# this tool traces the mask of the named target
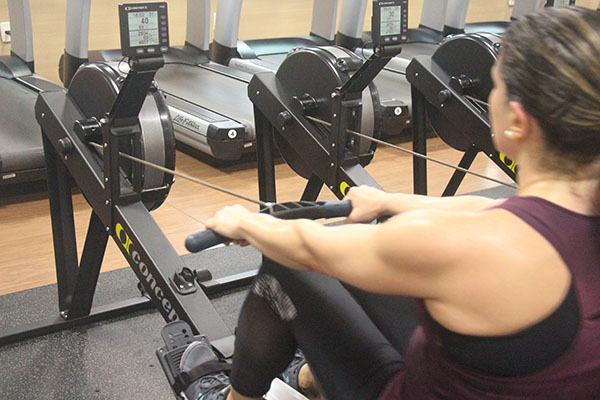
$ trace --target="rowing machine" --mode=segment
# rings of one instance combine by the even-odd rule
[[[514,162],[496,150],[493,145],[490,133],[490,125],[486,101],[493,86],[490,71],[496,59],[501,42],[500,37],[490,34],[467,34],[455,36],[445,41],[431,57],[416,57],[407,68],[407,80],[412,84],[414,134],[413,141],[413,150],[426,155],[426,124],[427,118],[439,137],[451,147],[465,153],[458,166],[468,169],[480,151],[484,154],[512,179],[516,181],[516,166]],[[413,157],[414,191],[419,194],[427,194],[427,182],[426,159]],[[454,195],[465,175],[463,171],[456,170],[445,189],[442,196]]]
[[[92,308],[92,302],[108,238],[112,238],[137,276],[145,293],[167,321],[182,319],[189,323],[196,334],[202,330],[224,354],[232,354],[231,333],[199,287],[192,272],[187,268],[149,213],[163,202],[168,194],[173,180],[171,175],[122,159],[121,154],[127,154],[168,167],[174,165],[175,149],[171,123],[164,99],[153,83],[154,74],[163,64],[163,45],[156,46],[155,40],[169,33],[158,21],[166,21],[166,3],[138,4],[120,6],[121,22],[134,23],[136,34],[123,35],[129,42],[123,43],[124,55],[131,56],[129,72],[124,80],[117,69],[106,64],[87,65],[77,72],[67,91],[61,90],[45,92],[38,97],[35,109],[36,117],[42,129],[45,153],[48,166],[48,184],[54,244],[60,316],[48,320],[10,329],[0,333],[0,345],[71,327],[86,324],[147,307],[151,304],[144,296],[102,307]],[[81,259],[77,255],[70,184],[70,177],[74,180],[93,210]]]
[[[165,325],[161,334],[166,344],[155,351],[157,356],[169,383],[177,397],[183,399],[184,397],[183,391],[197,378],[180,370],[180,363],[182,355],[189,344],[196,340],[201,341],[207,341],[206,335],[195,335],[190,330],[189,326],[181,321]],[[276,204],[263,208],[259,213],[265,213],[281,219],[295,219],[302,218],[309,219],[334,218],[348,216],[352,210],[351,202],[347,201],[313,202],[301,201]],[[188,236],[185,243],[186,247],[190,252],[195,253],[231,240],[211,230],[205,230]],[[230,357],[217,351],[217,355],[222,362],[229,362]]]
[[[324,184],[339,198],[344,197],[349,187],[359,185],[379,186],[363,168],[373,159],[375,148],[374,142],[347,135],[347,129],[360,130],[362,109],[368,103],[379,104],[378,95],[372,81],[391,58],[400,52],[407,28],[407,20],[401,19],[397,25],[387,24],[375,18],[374,29],[377,45],[373,56],[365,62],[349,50],[338,47],[306,48],[290,52],[276,73],[268,72],[255,74],[248,87],[248,93],[255,110],[260,200],[276,202],[276,194],[273,156],[275,144],[288,165],[299,175],[308,180],[301,200],[315,201]],[[402,7],[398,1],[374,1],[374,14],[397,12]],[[314,120],[331,121],[331,129]],[[371,137],[378,137],[379,128],[369,133]]]

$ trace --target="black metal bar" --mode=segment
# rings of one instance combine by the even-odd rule
[[[363,167],[358,164],[351,165],[340,168],[339,175],[339,179],[333,192],[340,200],[347,194],[347,190],[351,187],[365,185],[380,189],[382,189],[380,185],[375,180]]]
[[[413,127],[413,151],[421,154],[426,155],[426,98],[413,86],[411,87],[412,103]],[[427,195],[427,169],[426,160],[417,156],[413,156],[413,189],[415,194]]]
[[[56,269],[59,309],[63,310],[67,308],[74,289],[78,270],[78,260],[71,193],[71,189],[68,180],[69,175],[64,165],[49,139],[43,134],[43,144],[47,169],[47,181],[52,227],[54,250],[54,254]]]
[[[317,176],[313,174],[309,179],[307,183],[301,198],[301,201],[316,201],[323,185],[323,181]]]
[[[67,157],[63,157],[62,161],[82,192],[86,194],[86,199],[105,224],[109,225],[110,217],[110,205],[105,204],[103,165],[96,152],[80,140],[73,128],[74,121],[85,119],[78,107],[71,98],[62,91],[50,91],[39,93],[35,106],[36,118],[43,131],[43,135],[47,138],[52,147],[57,151],[59,146],[59,142],[65,138],[74,147]]]
[[[287,112],[293,119],[285,126],[286,130],[277,131],[293,149],[301,149],[302,158],[325,182],[327,179],[326,175],[330,167],[330,142],[324,143],[322,132],[310,121],[302,115],[297,104],[287,89],[278,80],[275,74],[268,72],[255,74],[250,83],[248,89],[249,98],[258,109],[273,126],[279,126],[278,116],[283,112]]]
[[[254,269],[246,272],[240,273],[225,277],[199,283],[204,292],[208,295],[215,295],[222,292],[237,289],[249,285],[258,272],[258,269]]]
[[[142,164],[134,162],[132,166],[133,188],[134,193],[141,193],[143,189],[142,184]],[[141,129],[133,135],[133,156],[139,158],[143,158],[141,140]]]
[[[267,118],[255,104],[254,106],[257,158],[259,193],[259,200],[266,202],[276,202],[276,189],[274,163],[273,127]]]
[[[111,119],[114,119],[117,127],[131,125],[136,123],[142,106],[144,102],[157,70],[164,65],[164,58],[161,56],[156,58],[138,59],[133,60],[130,71],[127,76],[110,112]]]
[[[28,339],[43,335],[97,322],[131,313],[137,311],[152,307],[150,300],[145,297],[138,297],[131,299],[117,302],[107,305],[93,308],[89,314],[81,318],[69,319],[65,319],[60,316],[50,319],[37,321],[32,323],[10,328],[0,331],[0,346],[18,342]]]
[[[185,320],[192,328],[195,334],[204,334],[212,340],[232,335],[230,331],[206,296],[192,280],[192,289],[198,290],[187,290],[183,294],[172,279],[176,274],[184,269],[185,265],[160,228],[141,202],[137,202],[123,206],[113,206],[115,218],[111,230],[111,235],[150,298],[165,320],[169,322],[178,319]]]
[[[340,93],[343,97],[348,93],[356,93],[360,94],[373,80],[385,66],[394,55],[386,55],[385,57],[381,57],[377,54],[373,53],[371,57],[353,74],[352,78],[345,83],[340,89]],[[400,53],[401,47],[398,47],[396,54]]]
[[[96,213],[92,211],[80,264],[79,270],[75,287],[66,317],[67,319],[79,318],[89,314],[91,310],[94,295],[109,235],[101,221]]]
[[[442,195],[443,197],[448,196],[454,196],[459,186],[462,182],[466,174],[464,171],[455,170]],[[471,165],[478,153],[477,149],[471,146],[464,154],[459,163],[458,166],[462,168],[468,169]]]
[[[331,132],[332,140],[329,151],[329,168],[326,173],[324,178],[324,182],[331,187],[337,180],[337,176],[338,168],[340,167],[345,155],[346,131],[348,127],[348,109],[343,103],[343,99],[338,91],[332,95],[332,111]]]

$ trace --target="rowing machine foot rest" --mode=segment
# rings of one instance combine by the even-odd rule
[[[189,325],[184,321],[178,320],[165,325],[161,331],[161,335],[166,345],[156,350],[157,356],[169,383],[178,399],[184,399],[181,375],[180,364],[183,353],[190,343],[197,341],[203,341],[207,340],[205,336],[201,335],[194,335]],[[233,343],[234,335],[211,342],[213,347],[224,358],[230,358],[233,353]]]

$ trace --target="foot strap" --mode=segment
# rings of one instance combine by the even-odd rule
[[[185,390],[191,384],[198,379],[208,374],[219,372],[230,372],[232,367],[229,363],[221,361],[208,361],[197,366],[188,371],[182,372],[175,377],[175,381],[173,388],[178,392]]]

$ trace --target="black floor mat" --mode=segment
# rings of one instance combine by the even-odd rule
[[[0,399],[140,399],[148,400],[174,398],[153,352],[163,344],[159,333],[165,322],[157,311],[150,310],[135,313],[130,315],[29,340],[16,344],[0,347]],[[0,297],[0,330],[54,316],[57,312],[56,285],[49,285]],[[254,248],[222,247],[192,255],[183,256],[184,263],[192,267],[209,269],[215,278],[222,277],[257,268],[260,264],[261,256]],[[100,274],[94,305],[103,305],[139,295],[136,278],[130,268]],[[212,298],[212,303],[232,332],[246,291],[242,290]]]

